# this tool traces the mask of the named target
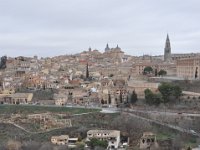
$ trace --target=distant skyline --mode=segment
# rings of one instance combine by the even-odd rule
[[[166,37],[168,32],[171,44],[172,53],[195,53],[200,52],[200,10],[199,8],[200,4],[199,0],[140,0],[0,0],[0,49],[1,55],[14,56],[31,56],[36,55],[45,57],[46,56],[50,56],[79,53],[90,48],[100,50],[102,53],[108,42],[110,47],[116,47],[118,44],[126,54],[135,55],[141,55],[145,54],[154,55],[163,55]]]

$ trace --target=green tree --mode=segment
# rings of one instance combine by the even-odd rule
[[[158,73],[159,76],[163,76],[167,75],[167,72],[165,70],[161,69]]]
[[[153,103],[153,96],[154,98],[153,92],[149,89],[147,89],[144,91],[145,95],[145,99],[147,104],[152,105]]]
[[[89,77],[89,67],[87,62],[86,69],[86,79],[90,78]]]
[[[171,84],[172,83],[162,83],[158,88],[158,89],[162,95],[164,102],[165,103],[166,103],[173,99],[173,100],[176,99],[180,100],[180,98],[182,94],[182,88],[181,90],[180,86]]]
[[[108,142],[104,140],[99,140],[95,138],[92,139],[87,143],[88,145],[89,146],[93,149],[95,149],[95,147],[101,147],[106,149],[108,145]]]
[[[1,59],[0,62],[0,70],[3,69],[5,69],[7,67],[6,64],[7,60],[7,56],[2,56],[0,59]]]
[[[105,103],[103,99],[101,99],[101,104],[104,104]]]
[[[108,97],[108,103],[111,104],[111,96],[109,92]]]
[[[133,91],[131,95],[131,104],[137,103],[135,102],[138,100],[137,95],[135,91]]]
[[[174,97],[180,101],[180,98],[182,94],[182,89],[177,85],[176,84],[173,88],[173,95],[176,96]]]
[[[159,93],[157,94],[153,94],[153,104],[157,106],[161,103],[163,102],[162,97],[163,96]]]
[[[151,66],[147,66],[146,68],[145,66],[143,73],[144,75],[149,74],[151,74],[153,72],[153,68]]]
[[[173,92],[173,86],[169,83],[161,83],[163,84],[159,85],[158,89],[162,95],[164,102],[165,103],[166,103],[170,101],[170,97],[172,96]]]
[[[162,97],[163,96],[159,93],[160,94],[155,94],[149,89],[147,89],[144,91],[145,95],[145,99],[147,104],[152,105],[156,105],[156,106],[163,102]]]
[[[120,103],[124,102],[123,101],[123,97],[121,92],[120,91],[119,100],[120,98]]]
[[[155,70],[155,76],[159,75],[158,74],[157,67]]]

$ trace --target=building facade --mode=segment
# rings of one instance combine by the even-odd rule
[[[89,130],[87,133],[87,139],[89,140],[93,138],[99,139],[100,140],[104,140],[108,141],[108,148],[111,149],[117,149],[119,147],[120,141],[120,131],[116,130]]]
[[[181,59],[177,60],[177,76],[181,78],[190,79],[198,79],[199,81],[200,77],[200,57],[195,57],[193,58],[189,58]]]

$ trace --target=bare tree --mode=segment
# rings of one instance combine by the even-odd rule
[[[127,136],[131,139],[129,140],[133,142],[137,140],[142,136],[143,132],[148,131],[151,129],[151,125],[147,122],[139,119],[138,118],[134,118],[131,116],[124,114],[121,115],[115,119],[113,120],[112,125],[113,129],[117,129],[121,131]]]

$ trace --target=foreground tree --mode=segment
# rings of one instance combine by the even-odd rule
[[[145,99],[147,104],[152,105],[153,103],[153,92],[149,89],[147,89],[144,91],[145,95]]]
[[[92,139],[86,144],[93,149],[97,148],[95,147],[107,148],[108,144],[108,142],[103,140],[99,140],[95,138]]]
[[[158,88],[158,89],[162,95],[164,101],[162,102],[167,103],[171,100],[170,99],[171,95],[172,97],[173,90],[173,86],[169,83],[162,83]]]
[[[172,83],[162,83],[158,88],[158,89],[160,92],[164,101],[164,103],[167,103],[171,100],[175,98],[180,100],[180,96],[182,95],[182,90],[179,86],[171,84]]]
[[[180,98],[182,94],[182,90],[179,86],[175,85],[173,88],[173,94],[175,97],[175,98],[179,100],[180,103]]]
[[[120,130],[124,135],[125,136],[130,137],[130,143],[134,142],[132,141],[138,142],[138,139],[142,136],[143,132],[150,130],[151,130],[151,126],[150,123],[147,122],[133,117],[123,113],[122,114],[114,119],[110,124],[110,128],[116,130]],[[138,143],[133,143],[136,144]]]
[[[152,105],[158,105],[163,102],[162,97],[162,95],[160,93],[156,94],[151,91],[150,89],[147,89],[144,91],[145,95],[145,99],[147,104]]]

